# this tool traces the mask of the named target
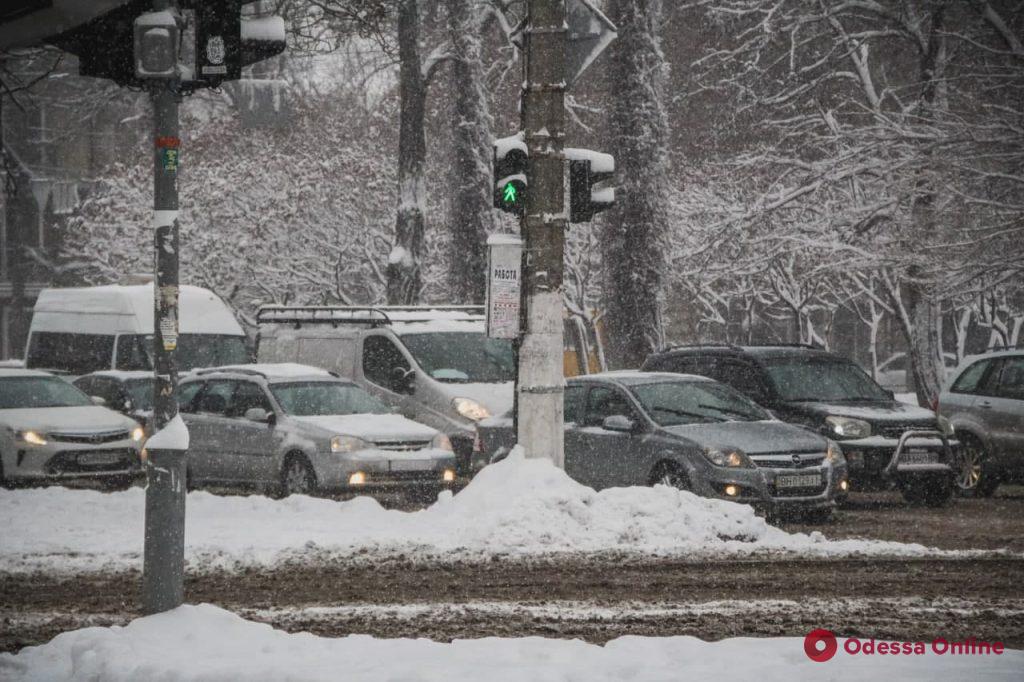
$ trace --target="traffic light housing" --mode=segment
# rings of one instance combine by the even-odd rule
[[[493,206],[503,211],[520,215],[524,215],[527,186],[526,174],[528,159],[528,152],[522,133],[497,140],[494,145],[494,158],[493,171],[494,175]]]
[[[109,79],[122,86],[142,87],[151,79],[180,77],[182,91],[219,86],[222,82],[241,79],[241,68],[283,52],[285,48],[284,22],[280,16],[242,17],[242,0],[179,0],[178,11],[169,11],[172,16],[181,17],[190,12],[194,13],[194,32],[185,31],[184,18],[176,22],[176,29],[165,26],[136,26],[136,20],[166,13],[151,12],[152,0],[130,0],[124,4],[50,40],[55,45],[78,56],[80,75]],[[166,52],[173,44],[175,51],[175,69],[153,68],[156,63],[166,64]],[[181,44],[192,34],[195,38],[194,50]],[[180,63],[183,57],[194,55],[194,63]]]
[[[590,222],[596,213],[612,208],[615,201],[615,191],[614,187],[596,188],[594,186],[613,178],[615,168],[614,159],[612,155],[585,149],[567,148],[563,151],[569,162],[570,190],[569,223]]]

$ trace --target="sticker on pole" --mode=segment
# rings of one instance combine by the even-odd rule
[[[159,322],[158,327],[164,351],[176,351],[178,336],[178,320],[177,312],[178,286],[162,286],[159,290],[158,310],[159,314]]]
[[[488,239],[487,336],[493,338],[516,339],[519,335],[520,324],[521,266],[522,243],[520,238],[509,235],[491,235]]]
[[[172,172],[176,172],[178,168],[180,153],[180,138],[169,136],[156,137],[156,146],[158,151],[160,167],[165,171]]]

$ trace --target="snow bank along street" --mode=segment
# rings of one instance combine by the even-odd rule
[[[805,655],[803,638],[735,638],[711,643],[692,637],[623,637],[599,646],[580,641],[536,638],[456,640],[450,643],[405,639],[380,639],[359,635],[330,640],[306,633],[290,634],[242,618],[211,605],[185,606],[165,613],[136,620],[126,627],[90,628],[62,634],[46,645],[0,656],[0,676],[13,680],[40,680],[101,679],[105,681],[155,679],[171,681],[224,679],[267,680],[437,680],[446,682],[482,680],[672,680],[689,679],[790,681],[807,679],[862,680],[880,675],[904,681],[944,679],[1015,680],[1024,666],[1024,652],[1010,650],[1000,655],[850,655],[840,650],[832,661],[814,662]]]
[[[919,545],[865,540],[828,541],[819,533],[788,533],[766,523],[748,506],[706,499],[666,486],[607,489],[598,493],[571,480],[547,461],[513,457],[486,469],[458,494],[443,493],[437,503],[417,512],[386,510],[370,497],[341,502],[297,496],[278,501],[259,496],[220,496],[198,491],[187,496],[186,552],[191,571],[237,565],[268,565],[283,561],[406,555],[410,557],[458,559],[573,553],[623,552],[662,556],[739,555],[782,553],[815,556],[873,555],[904,556],[936,555],[940,552]],[[0,510],[6,520],[0,532],[0,571],[49,570],[77,572],[139,567],[142,548],[144,490],[110,493],[52,488],[0,492]]]

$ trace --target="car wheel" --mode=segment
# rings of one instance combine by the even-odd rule
[[[936,476],[936,477],[912,479],[901,484],[901,491],[905,500],[912,504],[923,504],[930,507],[941,507],[948,503],[952,497],[955,484],[952,478],[947,476]]]
[[[306,458],[301,455],[292,455],[287,458],[281,473],[281,496],[285,497],[295,494],[310,495],[316,487],[316,478],[311,466]]]
[[[965,435],[961,437],[962,442],[956,479],[956,491],[963,497],[989,497],[994,493],[999,484],[998,476],[988,467],[988,452],[978,437]]]
[[[669,464],[662,464],[655,468],[650,479],[650,485],[665,485],[687,491],[691,491],[691,485],[688,477],[684,470],[677,465]]]

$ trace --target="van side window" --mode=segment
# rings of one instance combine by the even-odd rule
[[[628,400],[616,390],[603,387],[593,387],[588,395],[586,411],[583,426],[601,426],[605,418],[612,416],[623,416],[636,421],[634,412]]]
[[[142,345],[145,341],[146,337],[139,335],[120,335],[117,339],[116,368],[122,370],[148,370],[152,369],[146,349]]]
[[[114,336],[110,335],[45,332],[32,332],[26,363],[28,368],[63,370],[71,374],[85,374],[111,368],[114,345]]]
[[[395,368],[400,368],[406,371],[411,369],[408,362],[400,351],[391,340],[383,336],[375,335],[366,338],[363,343],[362,368],[366,379],[379,386],[395,391],[400,387],[395,375]]]

